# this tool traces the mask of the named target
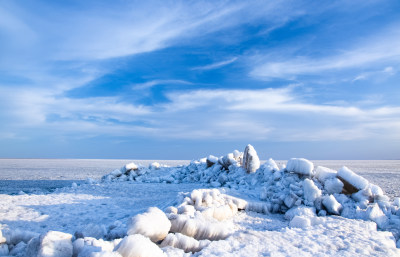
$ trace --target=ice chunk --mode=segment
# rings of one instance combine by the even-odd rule
[[[149,169],[154,169],[152,170],[160,169],[161,166],[160,163],[156,162],[154,162],[149,165]]]
[[[374,184],[369,184],[369,188],[374,196],[383,196],[384,194],[383,190],[378,186]]]
[[[272,172],[276,172],[280,170],[279,169],[276,163],[273,159],[270,158],[270,159],[265,162],[262,166],[262,168],[264,171],[264,180],[266,181],[272,173]]]
[[[109,174],[112,175],[114,177],[119,177],[123,174],[120,169],[116,169]]]
[[[254,173],[260,166],[260,161],[256,151],[255,150],[253,146],[249,144],[249,145],[246,146],[243,156],[243,166],[247,173]]]
[[[395,206],[400,207],[400,198],[399,197],[395,197],[397,198],[394,198],[393,203]]]
[[[177,248],[184,250],[186,252],[197,252],[199,251],[210,243],[210,241],[208,240],[203,240],[199,241],[191,237],[189,237],[180,233],[175,233],[177,234],[170,233],[166,237],[161,244],[161,247],[171,246]]]
[[[104,251],[100,252],[97,252],[91,253],[90,257],[123,257],[120,253],[116,252],[113,252]],[[78,257],[80,257],[79,255]]]
[[[343,207],[342,206],[336,199],[333,195],[329,195],[324,197],[322,203],[325,208],[326,208],[329,213],[337,215],[340,215],[340,213]]]
[[[0,256],[7,256],[9,253],[9,249],[7,244],[0,244]]]
[[[366,212],[367,218],[375,222],[379,228],[383,228],[387,225],[388,221],[388,219],[380,208],[378,204],[377,205],[376,203],[370,206],[369,206]]]
[[[289,226],[291,227],[302,228],[304,229],[311,226],[311,221],[309,217],[303,216],[296,216],[290,221]]]
[[[315,176],[320,182],[325,183],[326,180],[329,179],[336,178],[337,176],[337,171],[321,166],[318,166],[316,169]]]
[[[50,231],[40,237],[40,247],[38,253],[38,257],[71,257],[73,253],[73,247],[71,239],[73,235],[57,231]]]
[[[75,232],[75,234],[74,234],[76,238],[91,237],[96,238],[98,239],[103,237],[107,232],[107,230],[104,225],[92,224],[91,222],[81,229]]]
[[[138,166],[135,163],[131,162],[133,163],[129,163],[124,166],[121,170],[124,174],[125,173],[132,170],[138,170]]]
[[[313,205],[314,201],[319,197],[320,197],[322,193],[320,189],[315,185],[313,181],[309,179],[305,179],[303,182],[304,195],[304,199],[310,204]]]
[[[27,244],[22,241],[21,242],[14,246],[10,252],[9,254],[13,256],[23,256],[26,250]],[[1,257],[1,253],[0,255]]]
[[[350,194],[354,193],[367,187],[368,185],[368,181],[364,178],[358,175],[345,166],[343,166],[338,172],[337,176],[344,184],[344,190],[345,190]]]
[[[216,163],[218,162],[218,157],[212,156],[214,155],[209,155],[206,160],[207,166],[207,167],[211,167],[212,166]]]
[[[135,235],[130,235],[126,237],[116,246],[115,250],[119,253],[124,257],[165,257],[165,255],[161,249],[148,238],[140,234],[133,234]]]
[[[314,168],[314,167],[313,163],[306,159],[302,158],[292,158],[287,162],[286,169],[288,172],[292,172],[303,175],[311,175]]]
[[[335,177],[334,178],[330,178],[325,180],[324,183],[325,183],[324,187],[326,190],[328,194],[341,193],[344,185],[342,181]]]
[[[127,234],[130,235],[137,234],[141,234],[150,238],[154,242],[158,242],[166,237],[171,227],[171,223],[165,213],[159,209],[155,207],[150,207],[145,213],[134,216],[130,221],[128,228]]]
[[[1,228],[0,230],[0,244],[5,243],[6,242],[6,238],[4,237],[3,236]]]
[[[288,220],[292,220],[295,216],[299,216],[314,217],[316,216],[316,211],[314,207],[298,206],[297,206],[290,209],[285,213],[284,217]]]
[[[177,233],[181,233],[199,240],[207,239],[212,240],[217,240],[224,239],[230,235],[233,231],[233,226],[232,222],[217,222],[212,219],[206,218],[200,215],[201,216],[190,217],[186,215],[171,215],[170,218],[172,225],[170,231]]]

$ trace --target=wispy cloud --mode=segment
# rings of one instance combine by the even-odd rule
[[[217,69],[230,64],[234,62],[238,59],[237,57],[233,57],[233,58],[224,61],[213,63],[208,65],[195,67],[190,70],[210,70]]]
[[[193,85],[193,83],[187,81],[181,80],[177,80],[170,79],[166,80],[153,80],[142,83],[139,83],[132,86],[132,88],[136,90],[143,89],[148,89],[153,87],[157,85]]]
[[[343,51],[339,54],[313,58],[301,56],[296,56],[295,53],[289,56],[276,56],[269,54],[261,54],[253,56],[250,59],[253,64],[253,68],[250,73],[251,76],[261,79],[283,78],[292,80],[301,75],[318,75],[325,73],[341,71],[347,69],[364,68],[381,63],[382,66],[393,63],[399,63],[400,51],[400,47],[397,43],[400,39],[400,30],[391,26],[384,33],[377,35],[372,35],[369,39],[362,42],[353,43],[352,47]],[[359,75],[358,80],[363,79],[363,75]]]

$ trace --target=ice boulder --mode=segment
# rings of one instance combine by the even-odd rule
[[[161,166],[160,163],[156,162],[154,162],[149,165],[149,169],[156,170],[156,169],[160,169]]]
[[[358,175],[345,166],[343,166],[338,172],[337,177],[342,181],[344,185],[344,189],[345,193],[352,194],[366,188],[367,187],[369,182],[364,178]]]
[[[140,234],[150,238],[152,242],[157,242],[164,239],[167,235],[171,227],[171,223],[165,213],[159,209],[155,207],[150,207],[145,213],[139,214],[131,218],[128,228],[127,234],[129,235]]]
[[[150,239],[139,234],[131,235],[126,237],[116,246],[114,250],[116,251],[124,257],[165,257],[165,255],[161,249],[154,243]]]
[[[246,146],[243,156],[243,166],[247,173],[254,173],[260,166],[260,161],[256,151],[255,150],[253,146],[249,144],[249,145]]]
[[[292,158],[287,162],[286,169],[289,172],[293,172],[301,175],[305,175],[309,176],[311,175],[314,168],[314,167],[313,163],[306,159],[302,158]]]
[[[321,166],[316,167],[315,176],[321,183],[326,183],[324,182],[328,179],[332,179],[337,177],[337,171],[332,169]]]
[[[336,199],[333,195],[329,195],[324,197],[322,203],[325,208],[326,208],[329,213],[337,215],[340,215],[340,213],[343,207],[342,206]]]
[[[367,208],[366,213],[367,218],[375,222],[379,228],[383,228],[387,225],[388,221],[388,219],[380,208],[378,204],[375,203]]]
[[[180,233],[170,233],[166,237],[161,244],[161,247],[165,247],[169,246],[177,248],[184,250],[184,252],[197,252],[199,251],[210,243],[210,241],[208,240],[201,240],[199,241],[191,237],[184,235]]]
[[[301,205],[303,206],[297,206],[290,209],[285,213],[284,217],[288,220],[292,220],[295,216],[314,217],[316,216],[316,209],[313,207],[308,207]]]
[[[133,163],[129,163],[125,165],[125,166],[121,168],[121,172],[123,173],[127,173],[132,170],[138,170],[138,166],[135,163],[131,162]]]
[[[311,226],[312,224],[310,218],[305,216],[296,216],[290,221],[289,226],[291,227],[300,228],[304,229]]]
[[[0,244],[0,256],[8,256],[9,252],[9,249],[7,244]]]
[[[328,194],[331,194],[340,193],[343,191],[343,187],[344,185],[342,181],[335,177],[334,178],[330,178],[324,181],[325,184],[324,187]]]
[[[319,197],[323,194],[322,193],[320,189],[315,185],[313,181],[309,179],[305,179],[303,182],[304,198],[310,206],[314,205],[314,201]]]
[[[218,162],[218,158],[212,155],[209,155],[206,160],[207,166],[207,167],[211,167],[212,166],[216,163]]]
[[[100,252],[95,252],[91,253],[90,257],[123,257],[120,253],[116,252],[113,252],[104,251]]]
[[[71,257],[73,253],[72,236],[73,235],[57,231],[50,231],[40,237],[40,245],[37,257]]]
[[[6,242],[6,238],[4,237],[3,236],[1,228],[0,230],[0,244],[5,243]]]
[[[98,239],[103,237],[107,232],[107,230],[105,226],[103,225],[94,224],[90,223],[75,232],[74,236],[77,238],[91,237],[96,238]]]

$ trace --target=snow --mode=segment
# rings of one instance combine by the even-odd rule
[[[320,189],[315,185],[313,181],[309,179],[305,179],[303,182],[304,195],[304,199],[308,202],[306,203],[312,206],[313,204],[314,206],[314,201],[321,196],[322,193]]]
[[[132,218],[129,223],[127,233],[129,235],[140,234],[150,238],[153,242],[157,242],[164,239],[167,235],[171,227],[171,223],[165,213],[159,209],[155,207],[150,207],[146,212],[137,215]]]
[[[289,172],[294,172],[303,175],[311,175],[314,168],[314,166],[312,162],[303,158],[292,158],[287,162],[286,169]]]
[[[330,196],[325,196],[322,202],[323,206],[324,205],[328,212],[329,213],[337,215],[339,215],[343,207],[342,206],[336,199],[333,195],[328,195]]]
[[[125,257],[130,256],[319,256],[400,256],[400,251],[395,247],[400,245],[400,198],[390,199],[381,188],[347,168],[336,170],[319,166],[314,170],[314,164],[306,159],[296,158],[289,160],[286,166],[271,159],[248,173],[249,163],[257,164],[258,156],[253,147],[247,146],[243,154],[236,150],[221,157],[211,156],[192,161],[186,165],[169,166],[150,161],[145,165],[128,162],[119,169],[112,168],[100,179],[89,178],[86,183],[77,182],[72,186],[56,189],[52,192],[14,195],[0,195],[0,255],[23,256]]]
[[[73,247],[71,239],[72,239],[72,235],[65,233],[57,231],[49,231],[44,235],[40,237],[40,245],[39,250],[37,256],[40,257],[68,257],[72,256],[73,251]]]
[[[122,240],[118,246],[116,246],[115,250],[124,257],[150,257],[148,256],[157,257],[164,257],[165,255],[161,249],[148,238],[144,236],[139,234],[131,235],[126,237]]]
[[[341,180],[346,182],[350,184],[352,186],[359,190],[361,190],[367,187],[369,183],[368,182],[366,179],[356,174],[348,168],[344,166],[338,171],[338,176]]]
[[[249,145],[246,146],[243,156],[243,166],[247,173],[254,173],[260,166],[260,161],[256,151],[255,150],[253,146],[249,144]]]

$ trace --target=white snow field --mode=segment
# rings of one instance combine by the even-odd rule
[[[244,153],[237,151],[222,157],[209,156],[189,163],[184,161],[156,162],[114,160],[115,167],[106,167],[111,164],[98,160],[98,168],[105,169],[102,176],[90,169],[90,160],[78,160],[84,165],[88,164],[86,181],[82,181],[85,177],[85,169],[78,173],[67,173],[68,168],[57,170],[57,161],[45,160],[48,164],[46,172],[39,175],[33,171],[41,167],[40,161],[32,160],[31,169],[23,167],[23,176],[15,177],[15,171],[22,167],[17,160],[0,160],[2,167],[8,164],[6,171],[0,173],[1,185],[7,185],[0,195],[0,256],[92,257],[171,256],[400,256],[400,229],[400,204],[399,191],[400,161],[394,161],[363,161],[343,161],[344,167],[337,161],[311,161],[301,158],[292,158],[288,162],[269,160],[261,162],[253,146],[247,146]],[[38,187],[33,191],[25,190],[30,184]],[[45,182],[28,182],[26,178]]]

